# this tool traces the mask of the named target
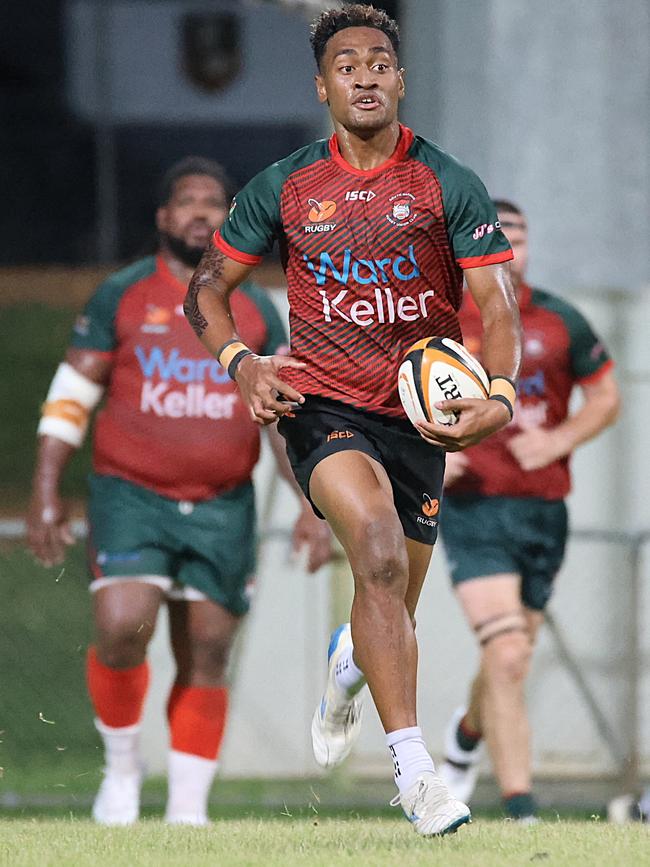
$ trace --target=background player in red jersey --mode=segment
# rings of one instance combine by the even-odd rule
[[[195,331],[236,380],[254,418],[263,425],[277,420],[297,479],[319,515],[325,517],[346,550],[356,583],[351,622],[336,630],[330,643],[328,688],[312,720],[314,753],[320,764],[331,767],[344,759],[359,731],[360,691],[366,678],[386,733],[402,807],[419,834],[445,834],[470,819],[467,806],[452,798],[436,773],[416,720],[417,648],[413,617],[436,537],[437,520],[423,519],[423,505],[440,498],[445,449],[464,448],[501,428],[510,419],[520,352],[518,315],[505,262],[513,257],[479,178],[437,147],[398,123],[397,109],[405,87],[397,56],[399,37],[395,22],[374,7],[355,4],[323,13],[314,24],[311,39],[318,68],[316,83],[318,99],[328,105],[336,131],[329,141],[316,142],[269,167],[245,186],[191,282],[185,307]],[[406,420],[397,393],[397,371],[403,355],[416,338],[434,335],[461,338],[456,312],[462,298],[462,270],[480,309],[487,337],[484,361],[493,377],[492,400],[447,402],[462,414],[458,426],[423,425],[419,433]],[[288,280],[292,358],[259,355],[237,332],[229,310],[232,290],[271,247],[278,238]]]
[[[523,691],[533,646],[563,556],[567,534],[567,517],[564,499],[570,488],[569,459],[573,450],[612,424],[618,414],[619,396],[608,353],[583,316],[564,299],[527,285],[528,235],[526,219],[520,208],[500,199],[496,204],[501,225],[514,251],[512,270],[521,313],[524,348],[516,414],[511,424],[486,442],[449,458],[446,471],[443,538],[458,599],[481,647],[480,670],[472,685],[468,707],[456,710],[446,734],[446,761],[440,773],[456,796],[468,800],[474,789],[481,753],[478,745],[485,736],[507,813],[514,818],[529,818],[536,812],[531,792],[530,738]],[[480,354],[482,336],[481,317],[469,295],[460,312],[465,343],[471,351]],[[568,403],[574,384],[579,386],[584,400],[579,410],[569,416]]]
[[[259,433],[229,376],[198,344],[183,315],[182,304],[189,279],[211,235],[227,215],[231,187],[221,168],[210,160],[189,157],[172,167],[164,179],[156,219],[160,242],[160,252],[114,274],[96,290],[76,324],[70,348],[53,381],[43,412],[29,521],[29,544],[44,565],[59,564],[72,537],[58,489],[66,464],[83,439],[89,415],[106,387],[108,393],[95,428],[89,512],[90,548],[96,643],[88,652],[87,680],[106,757],[105,777],[92,810],[97,822],[128,825],[138,817],[142,770],[138,747],[141,716],[149,678],[146,652],[161,604],[167,597],[172,645],[178,672],[167,704],[171,738],[167,822],[205,825],[208,793],[215,773],[227,712],[226,664],[233,637],[249,605],[249,592],[255,565],[255,507],[250,475],[259,455]],[[271,301],[256,287],[245,283],[232,294],[232,310],[241,330],[261,354],[275,354],[286,342],[283,327]],[[298,490],[303,506],[294,534],[295,546],[309,545],[309,569],[316,570],[329,556],[329,539]],[[281,438],[273,430],[272,440],[281,469],[294,485]]]

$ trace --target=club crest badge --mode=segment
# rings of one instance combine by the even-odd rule
[[[416,218],[418,214],[414,211],[415,201],[415,196],[410,193],[399,193],[390,197],[389,202],[390,206],[390,210],[386,217],[391,224],[398,226],[406,226],[413,222]]]

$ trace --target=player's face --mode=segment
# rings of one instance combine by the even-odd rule
[[[503,211],[498,214],[502,229],[513,250],[514,260],[510,263],[513,282],[516,287],[524,281],[528,262],[528,231],[525,216]]]
[[[204,250],[213,232],[222,225],[229,210],[225,192],[219,183],[212,177],[205,175],[188,175],[180,178],[175,184],[172,195],[168,203],[157,211],[157,227],[161,233],[182,242],[189,248]]]
[[[328,41],[316,82],[318,97],[321,102],[328,103],[333,120],[349,131],[359,135],[370,135],[388,126],[396,120],[399,101],[404,94],[403,70],[398,67],[397,58],[388,37],[381,30],[365,27],[351,27],[338,32]]]

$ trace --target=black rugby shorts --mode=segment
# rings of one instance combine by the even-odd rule
[[[346,450],[361,451],[376,460],[384,467],[392,486],[394,503],[406,537],[431,546],[436,542],[445,464],[445,454],[443,450],[425,442],[410,422],[361,410],[334,400],[306,395],[305,403],[294,411],[293,417],[285,416],[278,421],[278,430],[286,441],[288,457],[299,485],[318,516],[323,517],[311,499],[309,488],[311,474],[318,463],[329,455]]]

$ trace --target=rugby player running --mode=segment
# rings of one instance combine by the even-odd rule
[[[514,820],[534,822],[536,807],[532,792],[529,720],[526,713],[525,686],[534,646],[563,559],[568,532],[566,499],[571,485],[569,458],[574,450],[615,422],[621,400],[608,351],[587,320],[567,300],[527,284],[528,228],[526,216],[518,206],[506,200],[494,200],[499,219],[515,255],[511,270],[520,309],[524,344],[517,411],[512,423],[487,442],[448,459],[442,537],[456,594],[480,647],[480,667],[469,691],[468,706],[457,708],[447,728],[441,775],[453,793],[466,802],[472,797],[482,756],[481,742],[485,738],[507,815]],[[481,321],[471,298],[466,298],[459,314],[468,350],[481,355]],[[574,385],[582,392],[583,404],[576,412],[568,411]]]
[[[361,687],[367,681],[386,734],[401,806],[420,835],[446,834],[471,819],[468,807],[451,796],[438,776],[416,721],[417,644],[414,629],[415,610],[435,542],[445,451],[463,449],[505,426],[510,419],[521,352],[518,312],[506,262],[513,257],[487,193],[478,178],[435,145],[418,137],[398,122],[398,104],[404,93],[403,71],[398,62],[399,33],[395,21],[371,6],[355,4],[322,13],[312,26],[311,41],[317,65],[316,88],[319,101],[328,104],[335,130],[331,139],[313,143],[264,170],[243,189],[191,280],[185,310],[198,336],[236,380],[255,420],[262,425],[278,422],[295,475],[317,513],[328,521],[349,557],[355,584],[351,621],[335,631],[330,644],[328,686],[311,725],[314,750],[318,763],[331,768],[347,755],[359,731]],[[480,310],[486,337],[484,363],[493,378],[491,400],[451,400],[440,405],[461,412],[455,427],[424,423],[417,432],[405,418],[397,392],[397,371],[404,353],[416,339],[436,335],[461,340],[457,314],[462,298],[463,274]],[[229,296],[277,239],[288,280],[292,357],[263,357],[251,351],[239,336],[230,312]]]
[[[28,526],[30,549],[48,567],[62,562],[66,545],[74,542],[59,489],[68,462],[84,438],[90,415],[106,388],[107,396],[95,425],[89,507],[89,548],[95,639],[87,658],[87,684],[105,754],[105,775],[93,806],[93,819],[105,825],[129,825],[138,819],[143,768],[140,752],[141,719],[149,682],[147,650],[162,603],[168,604],[171,643],[177,670],[167,707],[170,732],[169,781],[166,821],[171,824],[206,825],[208,795],[215,775],[227,717],[228,695],[226,672],[229,652],[241,619],[248,609],[255,564],[255,509],[251,475],[259,454],[260,436],[232,381],[196,340],[183,315],[182,304],[190,278],[211,235],[227,216],[232,185],[219,165],[205,158],[189,157],[173,165],[163,178],[156,218],[160,251],[110,275],[93,293],[77,322],[63,363],[58,368],[43,409]],[[286,342],[284,329],[273,304],[257,286],[244,284],[232,295],[233,310],[242,330],[259,351],[276,353]],[[298,490],[302,508],[294,533],[294,545],[308,547],[310,571],[329,559],[328,534]],[[280,469],[295,487],[282,438],[270,429]]]

